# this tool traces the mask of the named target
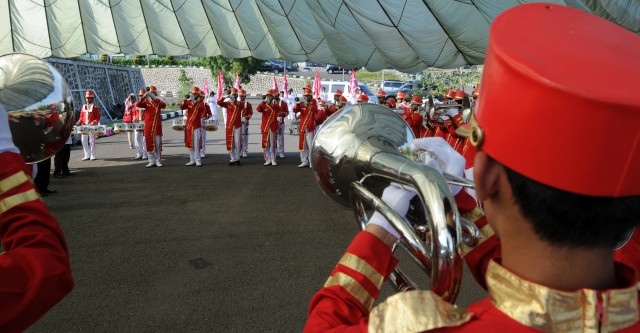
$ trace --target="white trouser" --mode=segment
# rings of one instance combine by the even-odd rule
[[[140,131],[135,131],[135,143],[137,155],[137,157],[145,157],[147,156],[146,145],[144,134],[144,132]]]
[[[301,161],[303,163],[308,163],[310,162],[309,157],[310,150],[310,146],[313,140],[314,136],[314,131],[307,132],[306,128],[305,130],[304,128],[305,134],[305,140],[304,144],[303,149],[300,153]]]
[[[291,102],[288,106],[288,112],[289,110],[288,118],[289,120],[293,120],[295,119],[295,115],[293,111],[293,105]]]
[[[90,135],[81,135],[81,140],[84,152],[84,158],[89,158],[87,157],[95,158],[95,144],[96,136]]]
[[[242,139],[242,147],[241,152],[245,154],[248,154],[248,129],[249,123],[247,122],[243,122],[241,127]]]
[[[233,162],[238,161],[241,155],[241,151],[242,147],[241,142],[241,127],[239,127],[234,129],[232,141],[232,145],[230,153],[230,161]]]
[[[189,152],[190,162],[195,162],[199,163],[201,161],[200,148],[201,129],[194,129],[192,133],[193,143],[193,149],[188,149]]]
[[[201,136],[201,140],[200,142],[202,143],[200,149],[200,155],[205,155],[206,151],[206,143],[207,131],[203,128],[200,129]]]
[[[160,135],[155,135],[154,138],[155,149],[155,153],[148,152],[148,158],[149,162],[160,161],[161,157],[162,145],[162,136]],[[146,145],[145,147],[145,154],[146,152]]]
[[[280,124],[277,133],[277,152],[281,154],[284,154],[284,129],[285,127],[284,122]]]
[[[224,124],[226,128],[227,122],[227,115],[226,108],[223,108],[222,111],[224,123]]]
[[[269,129],[265,129],[269,131],[267,146],[264,151],[264,157],[266,162],[271,162],[276,161],[277,157],[276,150],[276,133],[269,130]]]
[[[130,146],[134,146],[135,144],[135,132],[129,131],[131,132],[127,132],[128,142]]]

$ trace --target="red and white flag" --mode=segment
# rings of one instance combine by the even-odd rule
[[[286,72],[283,77],[283,89],[285,93],[286,98],[290,97],[289,96],[288,89],[289,91],[287,78],[286,76]]]
[[[235,84],[235,88],[239,91],[240,90],[241,82],[240,75],[238,74],[236,78]]]
[[[273,89],[276,93],[279,92],[278,86],[276,78],[276,76],[274,73],[273,82]]]
[[[314,94],[315,96],[315,98],[317,101],[320,95],[321,86],[321,82],[319,74],[317,69],[316,68],[316,73],[313,85]]]
[[[352,70],[350,79],[349,92],[350,94],[356,98],[358,98],[353,95],[356,93],[356,89],[358,88],[358,83],[355,76],[355,70]]]
[[[209,94],[208,80],[206,79],[205,79],[203,87],[203,92],[205,96],[208,96]]]
[[[218,77],[217,98],[218,100],[222,99],[224,82],[224,79],[222,71],[219,71]]]

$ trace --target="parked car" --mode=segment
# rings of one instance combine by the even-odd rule
[[[408,81],[400,87],[399,87],[398,91],[401,91],[408,94],[412,92],[412,90],[422,90],[423,88],[422,84],[418,81]]]
[[[295,72],[299,71],[299,67],[297,63],[293,62],[288,62],[287,60],[286,65],[286,69],[289,73],[289,71]],[[277,60],[279,61],[272,61],[278,64],[284,68],[285,62],[283,61]]]
[[[389,97],[395,97],[400,88],[405,82],[401,81],[393,80],[389,80],[387,81],[383,81],[381,89],[382,88],[386,93],[388,98]]]
[[[276,73],[276,74],[284,71],[284,68],[282,64],[275,61],[269,60],[268,60],[261,64],[261,65],[258,69],[258,71],[265,72],[271,72]]]
[[[330,74],[339,73],[344,73],[351,74],[352,70],[343,68],[337,65],[327,65],[326,70],[326,72]]]

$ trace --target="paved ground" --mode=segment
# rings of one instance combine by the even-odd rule
[[[77,176],[51,180],[50,188],[59,192],[44,198],[47,205],[60,222],[68,241],[76,285],[74,291],[28,331],[38,332],[298,332],[303,327],[310,298],[321,287],[357,229],[352,212],[341,209],[320,192],[308,168],[298,169],[297,137],[286,135],[286,156],[277,167],[265,167],[259,145],[259,115],[250,128],[250,156],[241,167],[229,167],[222,130],[208,134],[208,155],[200,168],[183,166],[189,160],[182,144],[182,132],[172,131],[169,119],[163,123],[164,143],[163,168],[145,169],[146,161],[135,161],[123,134],[99,139],[97,145],[99,160],[81,162],[81,146],[73,147],[70,166]],[[467,273],[459,303],[465,305],[482,295]],[[382,295],[387,296],[393,292],[387,285]]]

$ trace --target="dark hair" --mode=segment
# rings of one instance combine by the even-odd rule
[[[511,185],[515,200],[522,213],[533,225],[535,231],[538,236],[554,245],[573,248],[580,247],[602,247],[613,248],[626,234],[632,228],[640,223],[640,196],[621,197],[617,198],[581,195],[557,189],[543,184],[528,178],[510,169],[505,166],[507,177]]]

